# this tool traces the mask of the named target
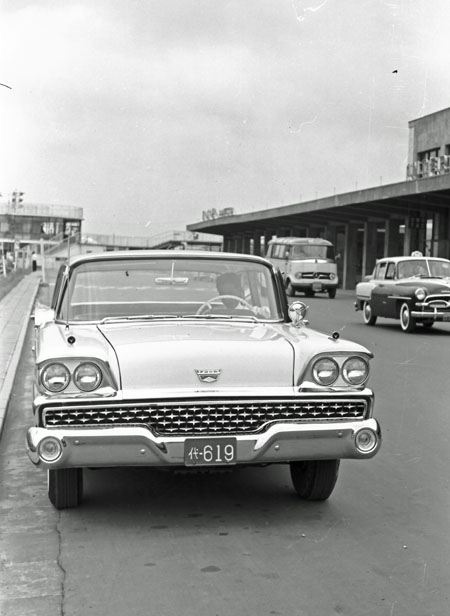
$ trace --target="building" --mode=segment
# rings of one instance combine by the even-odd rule
[[[7,204],[0,204],[0,240],[4,246],[11,250],[18,246],[23,247],[28,246],[36,249],[39,245],[50,246],[55,245],[68,236],[82,233],[83,208],[40,204],[19,204],[14,202]]]
[[[361,278],[371,273],[377,259],[385,256],[406,255],[417,249],[425,254],[450,258],[450,171],[448,163],[450,140],[450,108],[414,120],[409,123],[410,136],[406,179],[397,183],[344,193],[310,201],[238,215],[226,215],[187,225],[190,231],[220,234],[224,237],[224,251],[264,254],[267,242],[275,236],[318,236],[332,241],[341,257],[338,263],[338,271],[343,288],[352,289]]]

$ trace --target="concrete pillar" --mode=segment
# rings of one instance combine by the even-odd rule
[[[250,254],[250,237],[246,236],[243,236],[241,242],[241,248],[240,252],[244,253],[245,254]]]
[[[333,225],[329,225],[326,229],[326,234],[325,239],[329,240],[336,248],[337,242],[337,226]]]
[[[420,251],[425,255],[426,245],[426,212],[413,212],[408,215],[405,226],[405,238],[404,255],[409,255],[414,251]]]
[[[260,256],[261,254],[261,233],[260,231],[256,231],[253,236],[253,254]]]
[[[377,223],[373,222],[366,222],[364,225],[363,253],[362,258],[362,276],[368,275],[373,271],[377,257]]]
[[[403,235],[399,233],[399,228],[402,221],[399,219],[388,219],[385,223],[385,235],[384,256],[400,256],[404,254],[404,239]]]
[[[273,232],[270,230],[265,230],[264,233],[264,257],[267,251],[269,242],[272,238],[273,236]]]
[[[345,248],[343,258],[343,289],[354,289],[356,285],[358,276],[357,267],[356,251],[358,236],[358,224],[354,223],[347,223],[345,226]]]
[[[227,235],[224,235],[223,240],[223,251],[226,252],[232,252],[232,246],[231,248],[232,241],[231,237]]]
[[[448,211],[436,214],[435,221],[436,229],[433,230],[433,235],[436,240],[434,244],[433,256],[445,258],[450,258],[450,215]]]

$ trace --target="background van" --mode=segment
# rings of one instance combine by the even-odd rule
[[[332,243],[322,238],[298,237],[287,237],[285,238],[276,238],[269,241],[266,256],[274,265],[279,267],[283,275],[287,294],[293,296],[296,291],[302,291],[307,296],[312,296],[317,292],[327,292],[330,298],[335,298],[338,281],[335,251]]]

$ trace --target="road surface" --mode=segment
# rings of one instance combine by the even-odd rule
[[[0,614],[7,616],[87,616],[140,616],[144,615],[179,616],[449,616],[450,547],[450,411],[450,325],[441,325],[406,336],[396,322],[381,322],[374,327],[363,326],[361,313],[354,313],[350,294],[339,294],[335,300],[319,297],[307,300],[311,325],[327,332],[340,331],[341,335],[364,344],[375,353],[370,384],[376,393],[376,413],[382,425],[384,440],[379,456],[367,461],[343,461],[335,492],[327,503],[303,503],[293,492],[287,466],[273,466],[217,475],[176,474],[146,469],[86,471],[86,500],[79,509],[56,512],[46,497],[46,474],[29,463],[24,446],[24,433],[31,420],[32,374],[31,331],[25,346],[0,447],[1,523]]]

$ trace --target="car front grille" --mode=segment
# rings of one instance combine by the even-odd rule
[[[42,416],[44,427],[81,427],[144,426],[150,428],[157,435],[182,435],[241,434],[262,432],[274,423],[296,422],[295,423],[328,421],[361,420],[365,418],[369,409],[366,399],[288,399],[199,401],[181,402],[177,401],[153,402],[134,404],[93,404],[87,405],[44,407]]]
[[[300,276],[304,279],[310,279],[325,280],[329,280],[330,278],[330,273],[324,272],[303,272]]]
[[[426,297],[422,304],[424,308],[429,308],[433,309],[442,310],[442,309],[446,310],[450,309],[450,295],[431,295]]]

